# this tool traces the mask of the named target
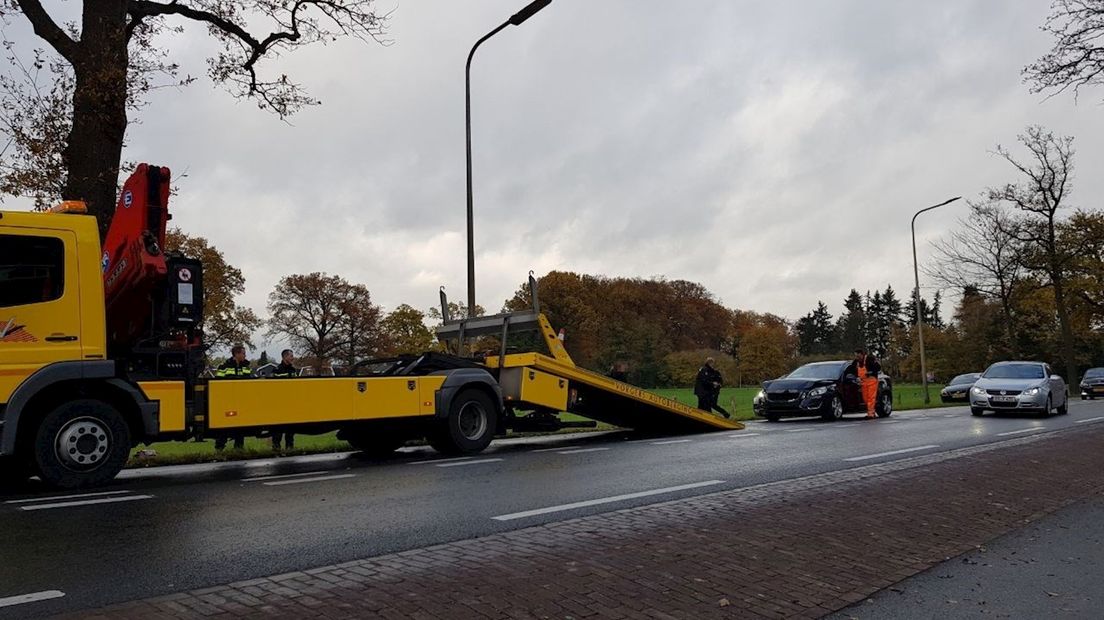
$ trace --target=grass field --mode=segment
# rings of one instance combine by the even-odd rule
[[[269,439],[246,438],[244,451],[229,449],[221,453],[214,451],[213,441],[197,442],[170,442],[158,443],[133,451],[128,467],[139,467],[200,462],[212,462],[271,457],[275,455]],[[352,449],[346,442],[338,440],[335,432],[322,435],[297,435],[295,441],[295,450],[285,453],[295,455],[347,451]],[[732,415],[735,420],[753,420],[752,401],[759,387],[740,388],[722,388],[720,402]],[[894,388],[895,409],[915,409],[923,407],[923,394],[921,385],[899,385]],[[655,389],[655,393],[696,407],[697,400],[691,389]],[[932,385],[928,388],[933,400],[930,407],[943,406],[938,397],[941,386]],[[561,419],[568,421],[580,421],[586,419],[572,414],[561,414]],[[143,449],[155,451],[156,456],[141,457],[137,454]],[[597,430],[608,430],[614,427],[600,423]],[[568,432],[581,429],[568,429],[562,432]]]

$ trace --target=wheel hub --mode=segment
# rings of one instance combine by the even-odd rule
[[[458,422],[459,429],[461,433],[466,439],[474,441],[481,439],[485,433],[487,428],[487,414],[483,407],[479,404],[474,402],[470,402],[463,405],[459,413]]]
[[[59,461],[68,468],[75,470],[87,470],[97,468],[107,456],[111,446],[111,433],[99,420],[85,417],[70,421],[58,432],[55,443],[55,450]]]

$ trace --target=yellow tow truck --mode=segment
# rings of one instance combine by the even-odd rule
[[[356,449],[377,455],[389,454],[410,439],[425,438],[436,450],[451,454],[476,454],[509,430],[549,430],[569,425],[556,416],[565,411],[628,428],[683,432],[739,428],[743,426],[576,366],[539,308],[536,280],[531,278],[532,310],[472,319],[451,319],[442,293],[445,321],[437,336],[459,352],[468,339],[491,334],[501,337],[502,350],[478,359],[435,352],[357,363],[348,376],[269,379],[208,380],[201,376],[206,349],[202,343],[202,265],[194,259],[162,252],[167,213],[169,170],[141,164],[125,185],[102,247],[96,222],[79,203],[67,202],[46,213],[0,211],[0,476],[17,479],[37,475],[50,486],[65,488],[94,486],[111,480],[125,464],[133,446],[158,441],[184,441],[240,435],[265,436],[277,428],[291,426],[297,434],[337,432]],[[550,354],[507,352],[510,333],[538,329]]]

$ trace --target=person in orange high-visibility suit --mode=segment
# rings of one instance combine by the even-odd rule
[[[867,419],[876,418],[876,407],[879,388],[879,376],[881,369],[880,365],[875,356],[862,349],[855,350],[856,357],[853,363],[854,373],[860,382],[862,397],[867,409]]]

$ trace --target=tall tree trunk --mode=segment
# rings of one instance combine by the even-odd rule
[[[73,100],[73,121],[66,148],[62,155],[68,174],[63,193],[65,199],[86,201],[89,213],[98,219],[102,238],[109,226],[115,205],[122,146],[127,122],[127,71],[129,62],[127,48],[126,19],[127,0],[97,0],[85,2],[79,54],[73,61],[76,82]]]
[[[1074,347],[1074,339],[1065,297],[1064,282],[1061,273],[1052,274],[1054,287],[1055,303],[1060,326],[1061,346],[1062,355],[1066,368],[1068,384],[1074,386],[1078,385],[1079,378],[1077,374]]]

